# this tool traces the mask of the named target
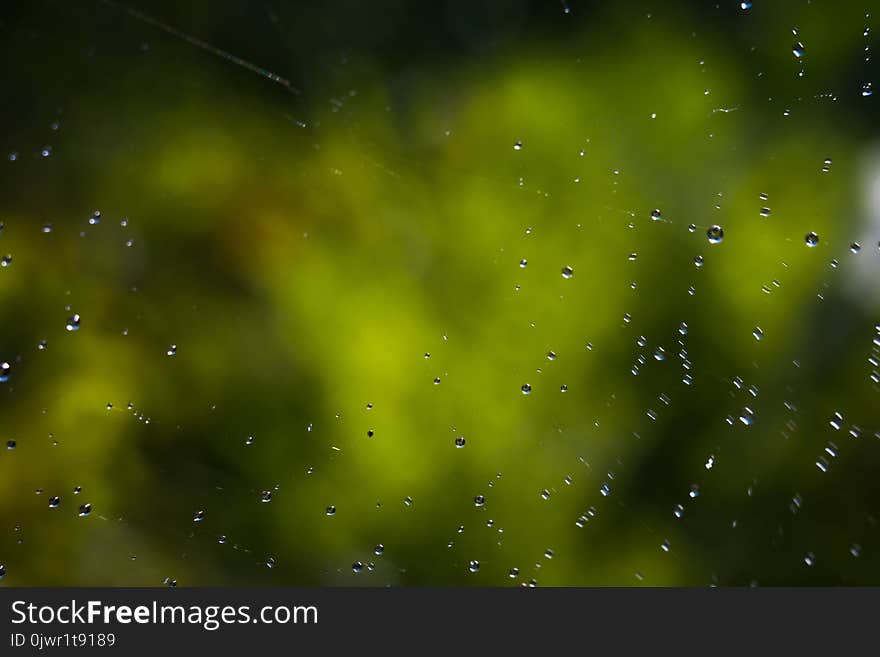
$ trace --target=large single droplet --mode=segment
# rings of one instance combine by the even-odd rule
[[[475,573],[479,571],[480,567],[480,562],[476,560],[471,560],[469,563],[469,570],[471,573]]]
[[[811,248],[817,246],[819,242],[819,236],[814,232],[809,232],[805,237],[805,242],[807,246]]]
[[[474,504],[476,507],[480,507],[484,506],[485,502],[485,497],[482,495],[478,495],[474,497]]]
[[[79,314],[73,314],[67,321],[65,328],[69,332],[77,331],[80,327],[80,323],[81,319]]]
[[[267,503],[271,501],[273,496],[271,491],[267,490],[264,490],[261,494],[261,500],[263,503]]]
[[[652,220],[657,221],[663,220],[662,219],[662,214],[660,209],[654,209],[652,210],[650,215]]]
[[[60,497],[58,496],[54,496],[50,498],[48,506],[53,509],[59,507],[60,505]]]
[[[335,505],[328,505],[325,511],[327,516],[334,516],[336,513],[336,509]]]
[[[198,510],[194,515],[193,520],[193,522],[199,522],[203,521],[205,514],[206,513],[202,510]]]
[[[800,42],[796,42],[792,48],[792,52],[796,58],[800,59],[805,53],[805,49],[804,45]]]
[[[761,341],[763,337],[763,330],[759,327],[755,327],[752,332],[753,337],[758,341]]]
[[[710,244],[717,244],[722,242],[724,237],[724,232],[721,226],[717,225],[712,225],[707,231],[707,239]]]
[[[464,447],[466,443],[466,439],[462,436],[458,436],[457,438],[456,436],[454,443],[457,448],[462,448]]]
[[[11,254],[7,254],[0,258],[0,266],[5,267],[3,268],[8,267],[11,263],[12,259],[12,255]]]
[[[566,266],[562,268],[561,272],[562,276],[566,279],[568,279],[572,278],[573,274],[573,268],[570,266]]]
[[[0,382],[6,382],[8,381],[11,369],[11,365],[7,362],[3,361],[5,362],[0,363]]]
[[[527,395],[531,393],[532,388],[530,384],[528,383],[524,383],[521,387],[522,394]]]
[[[91,512],[91,503],[85,503],[79,506],[78,515],[80,517],[84,517],[88,516]]]

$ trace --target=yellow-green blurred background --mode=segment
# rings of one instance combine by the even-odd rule
[[[193,39],[181,38],[111,3],[42,1],[5,5],[0,15],[3,96],[0,174],[0,252],[12,258],[0,271],[0,359],[11,366],[0,391],[0,468],[0,559],[8,585],[261,585],[670,585],[877,584],[880,580],[880,413],[880,250],[878,123],[873,2],[634,2],[238,2],[141,2],[129,6]],[[295,92],[192,41],[200,40],[289,80]],[[710,245],[706,230],[718,224],[725,239]]]

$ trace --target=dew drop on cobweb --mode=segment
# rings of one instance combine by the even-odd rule
[[[456,436],[454,443],[457,448],[461,448],[465,447],[466,443],[466,439],[462,436],[458,436],[457,438]]]
[[[0,259],[0,266],[4,267],[4,268],[9,266],[11,264],[12,260],[12,254],[8,254],[3,256]]]
[[[84,517],[88,516],[91,512],[91,503],[85,503],[79,506],[78,515],[80,517]]]
[[[73,332],[79,330],[81,321],[80,314],[73,314],[67,321],[65,327],[68,332]]]
[[[166,355],[170,357],[176,355],[177,353],[177,344],[173,344],[168,347],[166,351]]]
[[[325,512],[327,516],[334,516],[336,513],[336,508],[334,505],[330,505],[326,507]]]
[[[7,362],[2,362],[0,365],[0,382],[8,382],[11,370],[11,365]]]
[[[470,560],[468,568],[471,573],[477,573],[480,569],[480,562],[476,560]]]
[[[383,555],[385,550],[385,546],[382,544],[378,544],[374,547],[373,552],[375,555],[379,556]]]
[[[561,271],[563,278],[567,279],[571,279],[573,276],[573,268],[570,266],[564,266]]]
[[[48,504],[49,508],[50,508],[54,509],[59,507],[60,505],[60,501],[61,501],[59,496],[54,496],[52,497],[51,497]]]
[[[819,236],[814,232],[808,232],[805,237],[805,244],[809,247],[814,247],[818,245],[819,241]]]
[[[718,244],[722,242],[724,237],[724,232],[721,226],[717,225],[712,225],[707,231],[707,239],[710,244]]]
[[[193,518],[193,522],[201,522],[204,520],[205,514],[204,510],[199,510],[194,514]]]
[[[268,490],[264,490],[261,494],[261,500],[263,503],[267,503],[271,501],[273,496],[272,492]]]
[[[530,394],[532,390],[532,386],[528,383],[524,383],[521,387],[521,391],[523,395],[528,395]]]

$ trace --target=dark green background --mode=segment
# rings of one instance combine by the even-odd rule
[[[161,2],[130,5],[163,23],[291,81],[298,93],[98,0],[7,2],[0,13],[2,156],[0,163],[0,251],[13,259],[0,273],[0,358],[13,366],[0,392],[0,437],[17,445],[0,453],[0,555],[5,585],[161,585],[167,576],[184,585],[519,585],[876,584],[880,581],[878,387],[880,275],[876,96],[862,96],[863,83],[875,82],[873,3],[816,1],[701,4],[674,2],[554,2]],[[830,440],[838,449],[825,474],[815,464]],[[725,241],[709,245],[705,230],[723,225]],[[78,332],[64,330],[73,312],[82,317]],[[810,230],[821,236],[816,249],[803,243]],[[845,417],[839,432],[828,424],[836,411]]]

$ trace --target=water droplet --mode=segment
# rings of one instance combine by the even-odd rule
[[[11,365],[7,362],[2,362],[0,365],[0,382],[8,382],[11,370]]]
[[[7,450],[14,450],[16,447],[16,441],[11,439],[7,441]]]
[[[870,82],[862,83],[861,94],[863,97],[867,97],[871,96],[873,92],[872,89],[872,83]]]
[[[752,332],[752,334],[756,341],[761,341],[763,337],[763,330],[759,327],[755,327]]]
[[[508,575],[509,578],[514,579],[519,576],[519,569],[515,567],[509,570]]]
[[[459,437],[456,437],[454,442],[456,447],[458,448],[462,448],[464,447],[466,443],[466,439],[462,436],[457,436]]]
[[[707,239],[710,244],[718,244],[722,242],[724,237],[724,232],[720,225],[712,225],[707,231]]]
[[[677,518],[681,518],[683,514],[684,508],[682,504],[676,504],[673,510],[673,515]]]
[[[248,446],[253,444],[254,442],[254,436],[250,435],[246,437],[245,444],[246,445]]]
[[[522,149],[523,147],[522,142],[518,140],[514,143],[513,148],[518,151]]]
[[[525,395],[529,395],[531,392],[532,388],[530,384],[528,383],[524,383],[521,387],[521,393]]]
[[[228,537],[225,535],[220,535],[217,540],[219,544],[224,544],[228,541]]]
[[[857,254],[861,251],[861,246],[859,242],[853,242],[850,246],[850,250],[853,254]]]
[[[328,505],[326,508],[325,512],[327,516],[334,516],[336,513],[336,507],[333,505]]]
[[[658,221],[662,220],[662,214],[660,209],[655,208],[651,211],[650,216],[653,221]]]
[[[546,358],[550,361],[554,361],[557,357],[556,353],[552,350],[548,352]]]
[[[264,490],[261,494],[261,500],[263,503],[267,503],[271,501],[273,496],[272,492],[268,490]]]
[[[749,10],[752,6],[752,2],[748,1],[744,1],[740,3],[740,6],[741,10],[745,11]]]
[[[58,496],[54,496],[50,498],[48,506],[53,509],[59,507],[60,505],[60,497]]]
[[[694,484],[690,486],[688,495],[692,499],[699,497],[700,493],[700,485]]]
[[[84,517],[88,516],[91,512],[91,503],[85,503],[79,506],[78,515],[80,517]]]
[[[819,242],[819,236],[814,232],[809,232],[805,237],[805,244],[811,248],[817,246]]]
[[[815,561],[815,557],[814,553],[810,552],[808,552],[804,557],[804,561],[806,565],[811,567],[813,566]]]
[[[480,569],[480,562],[476,560],[470,560],[468,568],[471,573],[475,573],[479,571]]]
[[[73,314],[67,321],[65,327],[68,332],[73,332],[79,330],[80,326],[81,319],[79,314]]]
[[[205,514],[204,510],[199,510],[194,514],[193,521],[194,522],[202,522],[204,519]]]
[[[853,543],[850,547],[849,551],[852,556],[857,558],[860,556],[862,549],[861,545],[857,543]]]
[[[694,263],[697,268],[701,268],[702,267],[704,263],[704,259],[702,255],[698,255],[694,257]]]
[[[570,266],[566,266],[562,268],[561,273],[564,279],[571,279],[573,275],[573,268]]]
[[[177,355],[177,345],[175,344],[171,344],[173,345],[170,345],[166,352],[166,355],[170,357],[173,356]]]
[[[3,256],[0,259],[0,266],[5,267],[3,268],[7,267],[11,264],[12,258],[12,254],[8,254]]]
[[[527,266],[528,262],[526,259],[521,259],[519,263],[520,268],[524,268]]]
[[[177,580],[173,578],[169,577],[165,577],[163,581],[163,584],[171,588],[176,587],[177,585]]]
[[[410,507],[412,506],[413,502],[412,498],[408,496],[404,499],[404,502],[405,506]]]
[[[374,547],[373,551],[375,555],[380,556],[384,554],[385,548],[383,544],[378,544]]]
[[[800,42],[796,42],[792,47],[792,52],[795,57],[799,59],[803,57],[805,53],[805,49],[804,45]]]
[[[476,507],[480,507],[484,506],[485,502],[485,497],[481,494],[474,497],[474,504]]]

